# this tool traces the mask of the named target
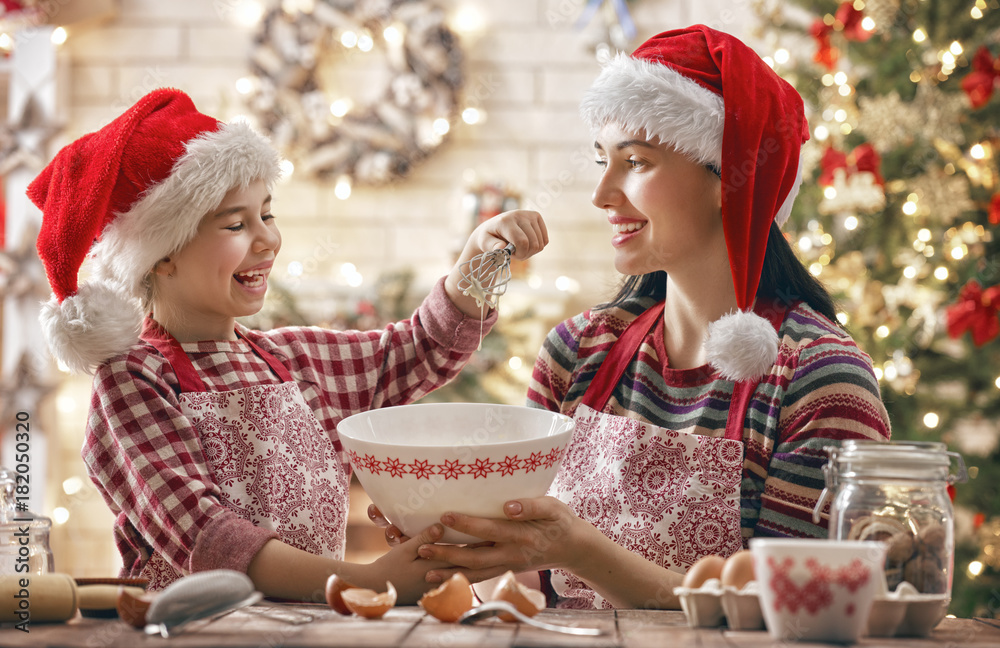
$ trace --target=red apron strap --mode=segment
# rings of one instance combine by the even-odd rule
[[[631,322],[614,344],[601,364],[580,402],[597,411],[602,411],[610,399],[615,387],[620,381],[630,361],[636,354],[643,340],[656,324],[663,313],[665,302],[660,302],[641,314]]]
[[[159,351],[171,366],[177,376],[182,393],[199,392],[204,392],[208,390],[187,355],[183,350],[179,342],[156,322],[150,318],[146,318],[140,337]]]
[[[171,366],[178,378],[179,385],[182,393],[205,392],[209,390],[198,374],[193,364],[176,339],[152,319],[147,318],[140,337],[159,351]],[[275,374],[284,382],[292,381],[291,375],[287,368],[274,356],[244,336],[237,329],[236,334],[248,344],[255,353],[264,360]]]
[[[740,381],[735,383],[727,420],[725,438],[742,441],[744,430],[744,425],[750,402],[757,387],[764,376],[755,379]],[[787,306],[775,299],[774,303],[766,303],[767,308],[756,308],[758,314],[770,321],[775,330],[779,331],[787,310]]]
[[[288,382],[292,380],[292,376],[286,367],[273,355],[256,344],[248,338],[237,331],[237,335],[247,343],[254,351],[260,357],[264,360],[275,374],[284,382]]]

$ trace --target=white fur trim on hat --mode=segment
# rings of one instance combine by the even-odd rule
[[[169,176],[148,190],[128,211],[117,216],[104,230],[90,252],[93,277],[80,285],[77,294],[67,297],[61,305],[50,301],[42,314],[53,355],[77,372],[92,372],[97,365],[136,343],[144,314],[139,305],[144,292],[144,280],[159,260],[179,250],[193,238],[203,217],[220,204],[230,190],[262,179],[270,189],[279,174],[279,156],[269,142],[243,121],[220,125],[218,130],[204,133],[188,142],[185,153],[176,161]]]
[[[707,359],[724,379],[736,381],[759,378],[769,372],[777,358],[780,340],[774,326],[766,319],[752,312],[737,311],[726,315],[710,324],[705,344]]]
[[[783,227],[790,216],[793,206],[794,201],[798,194],[802,183],[803,165],[804,160],[803,153],[800,151],[795,181],[785,198],[775,216],[775,221],[779,228]]]
[[[123,351],[138,342],[143,314],[138,299],[131,297],[123,291],[106,282],[87,282],[80,285],[76,293],[67,297],[61,302],[54,296],[41,307],[40,318],[44,333],[55,356],[74,373],[90,373],[98,363]]]
[[[616,123],[626,130],[645,133],[648,138],[656,138],[703,165],[722,166],[722,145],[725,116],[723,98],[668,66],[620,53],[607,63],[581,102],[581,115],[595,133],[608,123]]]

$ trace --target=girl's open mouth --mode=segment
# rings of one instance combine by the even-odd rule
[[[268,269],[258,269],[235,273],[233,276],[238,282],[247,287],[252,288],[260,287],[265,284],[267,275],[269,271]]]

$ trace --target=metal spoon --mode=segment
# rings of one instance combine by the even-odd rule
[[[566,626],[547,623],[525,615],[520,612],[511,604],[505,601],[495,600],[485,602],[464,613],[459,619],[459,624],[469,625],[481,619],[507,613],[515,617],[518,621],[541,629],[573,635],[582,636],[598,636],[606,633],[604,629]]]

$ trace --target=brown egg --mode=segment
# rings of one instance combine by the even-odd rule
[[[720,556],[714,555],[709,555],[701,558],[693,564],[686,574],[681,585],[686,588],[696,589],[700,587],[707,581],[714,578],[720,580],[723,567],[725,563],[725,559]]]
[[[129,587],[119,587],[116,600],[116,608],[120,619],[125,623],[137,628],[143,628],[146,624],[146,615],[149,607],[156,595],[154,592],[146,593],[141,588]]]
[[[735,553],[726,560],[721,573],[720,579],[723,586],[730,586],[740,590],[749,582],[755,580],[753,563],[751,554],[749,550],[740,550]]]
[[[431,615],[442,622],[451,623],[458,621],[462,614],[473,607],[473,591],[470,582],[461,572],[457,572],[438,587],[425,593],[417,603]]]
[[[329,607],[336,611],[342,615],[349,616],[352,612],[344,603],[342,596],[342,592],[348,589],[354,589],[357,587],[351,584],[334,574],[329,577],[326,584],[325,595]]]
[[[541,591],[528,587],[517,581],[515,574],[511,571],[507,571],[501,578],[496,587],[492,596],[493,600],[503,600],[509,602],[520,612],[526,616],[532,617],[545,608],[546,603],[545,596]],[[499,614],[499,618],[505,621],[516,621],[511,614]]]
[[[397,593],[391,582],[387,582],[387,592],[379,593],[369,589],[355,588],[345,589],[340,593],[345,606],[353,613],[366,618],[378,619],[385,615],[395,604],[397,597]]]

